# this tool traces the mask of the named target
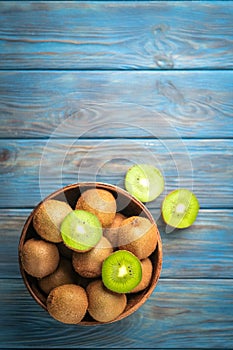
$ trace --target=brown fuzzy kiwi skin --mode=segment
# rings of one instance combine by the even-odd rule
[[[112,223],[109,227],[105,228],[103,232],[104,236],[108,239],[114,248],[118,246],[118,229],[122,222],[122,221],[126,219],[126,218],[127,217],[120,213],[116,213],[115,217]]]
[[[38,280],[38,284],[39,286],[45,294],[49,294],[51,290],[61,285],[68,284],[75,284],[77,280],[76,275],[76,274],[73,269],[71,261],[68,260],[64,258],[61,258],[58,266],[56,270],[51,274],[43,278]]]
[[[72,258],[73,250],[72,250],[65,245],[64,242],[59,242],[61,243],[57,243],[57,246],[59,251],[62,256],[66,258],[71,260]]]
[[[43,202],[38,208],[35,212],[33,219],[33,224],[34,228],[38,234],[40,236],[44,239],[50,242],[57,243],[62,242],[62,237],[60,231],[60,227],[62,222],[66,215],[68,215],[73,209],[65,202],[60,201],[52,199]]]
[[[136,293],[143,290],[148,287],[148,286],[150,283],[152,275],[153,268],[151,260],[148,258],[141,260],[142,272],[142,279],[141,281],[134,289],[129,292],[132,293]]]
[[[22,249],[20,253],[20,257],[22,264],[23,269],[30,275],[38,278],[42,278],[53,273],[57,269],[59,262],[59,252],[57,247],[54,243],[47,242],[41,239],[40,240],[32,238],[25,242]]]
[[[113,249],[110,243],[103,235],[101,239],[94,248],[89,251],[85,253],[80,253],[74,252],[72,258],[72,260],[73,266],[75,270],[80,276],[88,278],[93,278],[97,277],[101,275],[102,264],[105,259],[113,252]]]
[[[116,202],[114,197],[109,191],[101,189],[90,189],[83,192],[77,202],[75,209],[80,209],[88,211],[92,213],[97,216],[101,223],[103,227],[107,227],[111,225],[114,219],[116,212]]]
[[[86,290],[88,297],[88,311],[92,318],[98,321],[103,323],[110,322],[117,318],[125,309],[127,303],[127,299],[125,294],[115,293],[105,288],[101,280],[97,280],[92,282],[88,285]]]
[[[151,223],[148,219],[143,217],[137,216],[131,216],[123,221],[119,228],[118,233],[118,239],[119,249],[127,250],[131,252],[135,255],[141,260],[149,257],[156,248],[158,240],[158,230],[156,225]]]
[[[46,302],[48,313],[56,320],[66,324],[78,324],[84,317],[86,313],[88,305],[87,293],[86,293],[85,289],[80,286],[72,284],[65,284],[67,285],[62,285],[51,290],[47,298]]]

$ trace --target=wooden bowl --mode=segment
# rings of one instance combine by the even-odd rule
[[[155,222],[151,214],[144,204],[132,196],[126,191],[116,186],[102,183],[82,183],[72,184],[60,189],[46,197],[45,200],[54,199],[65,201],[74,209],[77,201],[83,191],[93,188],[109,190],[116,199],[117,207],[117,211],[122,213],[127,217],[135,215],[139,215],[148,218],[153,224]],[[127,306],[123,313],[113,321],[107,323],[115,322],[128,316],[137,310],[149,298],[157,284],[161,272],[162,264],[162,244],[160,235],[157,229],[158,239],[158,243],[155,251],[151,254],[150,258],[153,266],[153,269],[151,281],[148,287],[142,291],[137,293],[131,293],[127,294]],[[33,223],[32,222],[35,211],[42,202],[40,202],[31,213],[26,221],[21,234],[18,248],[19,264],[22,277],[25,284],[32,297],[34,298],[39,305],[47,311],[46,302],[46,296],[38,286],[37,279],[27,274],[22,266],[20,255],[25,241],[34,237],[40,238],[33,227]],[[83,320],[78,324],[81,325],[90,326],[100,324],[100,322],[96,321],[87,313]]]

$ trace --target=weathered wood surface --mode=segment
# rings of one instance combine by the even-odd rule
[[[232,40],[233,30],[232,25],[233,1],[210,1],[192,2],[188,1],[122,2],[100,2],[96,1],[84,2],[60,1],[51,2],[45,1],[15,2],[1,1],[0,18],[0,67],[6,69],[30,68],[103,69],[148,69],[233,68]]]
[[[129,317],[119,322],[103,326],[97,326],[93,328],[60,324],[47,315],[28,294],[21,280],[11,279],[2,279],[0,283],[0,306],[4,316],[0,318],[1,332],[0,342],[4,348],[36,348],[40,347],[59,348],[113,348],[179,348],[190,348],[227,349],[231,349],[233,340],[233,308],[232,281],[223,279],[219,280],[194,279],[190,280],[160,280],[155,291],[150,298],[139,310]]]
[[[233,110],[232,87],[233,71],[213,71],[145,72],[140,71],[112,72],[82,72],[78,71],[66,72],[57,71],[21,72],[11,72],[0,72],[0,137],[7,138],[73,137],[77,138],[98,137],[112,138],[117,137],[137,138],[144,137],[173,138],[181,137],[196,138],[221,138],[233,136],[233,125],[232,120]]]
[[[233,221],[233,210],[215,210],[201,210],[195,223],[189,229],[183,230],[176,230],[171,233],[166,233],[166,228],[161,219],[158,219],[158,224],[163,244],[163,265],[161,278],[175,278],[179,279],[188,278],[233,278],[233,237],[232,233]],[[14,209],[8,210],[0,209],[0,278],[20,278],[18,262],[18,248],[19,238],[24,224],[31,210],[27,209]],[[156,218],[159,214],[157,209],[151,209],[151,213]]]
[[[202,208],[233,208],[233,185],[232,181],[233,171],[233,140],[183,140],[179,139],[171,140],[116,140],[102,140],[50,139],[49,141],[43,140],[0,140],[1,160],[0,177],[1,181],[0,208],[29,207],[35,206],[39,201],[52,192],[71,183],[91,181],[107,182],[115,185],[124,186],[124,177],[127,170],[134,163],[148,162],[160,168],[164,176],[166,184],[164,194],[152,204],[159,208],[163,196],[169,191],[181,187],[186,187],[195,192]]]
[[[0,1],[0,259],[0,348],[155,348],[192,348],[233,349],[233,181],[233,98],[232,86],[233,78],[233,1]],[[163,269],[157,288],[149,300],[134,314],[118,323],[92,328],[64,325],[55,321],[33,301],[22,282],[18,265],[18,242],[24,222],[35,205],[48,194],[65,185],[80,181],[102,181],[123,186],[124,175],[130,164],[144,161],[154,164],[162,170],[166,182],[165,191],[157,200],[147,205],[158,222],[163,244]],[[200,200],[201,209],[195,223],[187,230],[176,230],[169,234],[160,216],[161,200],[166,193],[177,187],[191,188]]]

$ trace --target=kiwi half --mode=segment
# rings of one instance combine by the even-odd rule
[[[128,293],[139,284],[142,278],[142,269],[140,261],[135,255],[128,251],[124,250],[118,250],[107,257],[104,261],[102,265],[102,280],[105,286],[110,290],[119,293]]]
[[[152,201],[156,198],[163,192],[164,188],[164,179],[159,169],[151,165],[147,164],[138,164],[131,167],[127,172],[125,178],[125,187],[127,191],[138,199],[143,202],[148,202]]]
[[[181,229],[186,228],[192,225],[196,219],[199,209],[199,203],[195,195],[190,190],[186,189],[178,189],[171,192],[167,195],[163,201],[161,210],[163,219],[167,225],[172,227]]]
[[[71,249],[76,251],[83,252],[87,251],[91,249],[98,243],[102,236],[102,227],[100,222],[97,217],[93,214],[89,212],[82,210],[75,210],[66,216],[61,225],[61,232],[62,238],[66,246]]]

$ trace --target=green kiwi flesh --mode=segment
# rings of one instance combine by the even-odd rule
[[[164,179],[159,169],[151,165],[147,164],[138,164],[131,167],[127,172],[125,178],[125,187],[128,192],[142,202],[148,202],[152,201],[158,197],[162,193],[164,189]]]
[[[74,210],[66,216],[61,225],[61,232],[62,238],[66,246],[71,249],[76,251],[83,252],[87,251],[91,249],[98,243],[102,236],[102,227],[100,222],[97,217],[93,214],[89,212],[82,210]]]
[[[162,206],[162,217],[166,224],[172,227],[181,229],[186,228],[192,225],[196,219],[199,209],[199,203],[195,195],[190,190],[186,189],[178,189],[171,192],[167,195],[163,201]]]
[[[104,261],[102,265],[102,280],[106,288],[114,292],[121,293],[128,293],[139,284],[142,278],[142,269],[140,261],[135,255],[130,252],[126,250],[118,250],[108,256]]]

